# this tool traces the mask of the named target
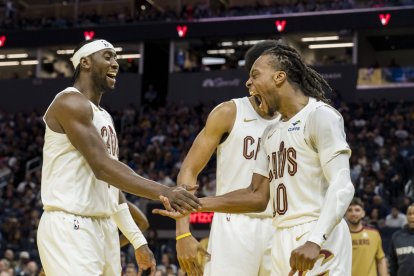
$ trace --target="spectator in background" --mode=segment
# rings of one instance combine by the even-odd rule
[[[397,207],[393,206],[391,210],[391,213],[388,215],[387,216],[385,220],[385,224],[387,227],[394,228],[403,228],[403,226],[407,224],[407,219],[406,215],[400,212]]]
[[[10,276],[14,275],[13,270],[13,269],[10,262],[6,259],[5,258],[0,260],[0,273],[3,273],[6,275],[10,275]],[[3,274],[0,274],[1,275]]]
[[[414,204],[411,204],[407,211],[408,224],[401,230],[393,234],[392,239],[390,255],[390,270],[391,276],[412,276],[414,269]]]
[[[364,226],[362,221],[365,216],[364,206],[362,201],[358,198],[354,198],[351,202],[346,213],[346,219],[348,223],[352,239],[352,276],[388,276],[386,260],[382,245],[380,233],[374,228]]]
[[[157,267],[157,270],[160,270],[167,274],[172,272],[175,275],[177,273],[178,269],[176,265],[172,263],[172,257],[170,253],[163,253],[161,259],[161,265],[160,263]]]
[[[6,249],[4,253],[4,258],[8,261],[10,262],[10,266],[14,268],[15,266],[15,262],[14,257],[15,259],[14,251],[10,249]]]
[[[28,188],[33,189],[35,189],[37,185],[32,181],[32,177],[30,173],[26,173],[24,181],[20,182],[18,186],[17,187],[17,191],[20,195],[21,194]]]
[[[141,270],[139,275],[138,273],[136,267],[133,263],[129,263],[126,265],[125,272],[123,275],[124,276],[137,276],[137,275],[141,276],[142,275],[142,271]]]
[[[0,188],[6,186],[7,184],[7,182],[10,178],[11,177],[12,173],[11,169],[6,165],[6,161],[5,158],[0,158]]]
[[[13,0],[6,0],[5,3],[5,18],[10,19],[14,19],[14,16],[16,12],[16,8],[14,6]]]
[[[400,212],[405,213],[407,213],[408,208],[409,208],[412,203],[412,199],[410,197],[406,196],[404,196],[402,200],[401,199],[402,204],[400,208]]]
[[[151,84],[150,84],[147,91],[144,94],[144,104],[150,107],[155,107],[157,103],[157,98],[158,92],[155,90],[153,85]]]
[[[26,251],[21,251],[19,255],[19,259],[16,264],[15,271],[15,275],[25,275],[24,272],[28,270],[28,264],[30,261],[30,256],[28,252]]]

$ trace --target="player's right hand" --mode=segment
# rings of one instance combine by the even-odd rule
[[[168,188],[167,192],[163,195],[167,198],[172,208],[182,214],[187,214],[191,212],[197,211],[201,206],[199,199],[194,195],[188,191],[196,190],[199,186],[188,186],[185,188],[181,187],[174,187]]]
[[[153,214],[156,214],[164,216],[169,217],[176,220],[185,217],[187,214],[187,212],[183,213],[181,213],[172,208],[170,203],[167,197],[161,196],[159,197],[161,202],[164,206],[165,209],[162,209],[154,208],[152,211]]]
[[[188,276],[203,276],[204,265],[206,261],[210,259],[210,255],[193,236],[190,236],[179,240],[176,243],[177,257],[181,268],[186,272]]]
[[[135,250],[135,255],[136,259],[139,269],[139,275],[142,275],[143,271],[146,270],[150,269],[150,276],[154,276],[156,271],[156,262],[154,256],[152,252],[149,248],[147,244],[141,246]]]

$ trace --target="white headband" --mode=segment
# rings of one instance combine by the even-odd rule
[[[80,48],[80,49],[76,51],[71,59],[73,65],[75,69],[76,69],[79,64],[82,57],[86,57],[94,53],[104,49],[111,49],[115,50],[112,44],[108,42],[105,40],[97,40],[92,42],[88,43]]]

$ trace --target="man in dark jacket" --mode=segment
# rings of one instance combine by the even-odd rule
[[[390,257],[390,268],[391,276],[408,276],[413,275],[414,271],[414,204],[411,204],[407,210],[407,220],[408,222],[404,229],[397,232],[392,236],[391,248]]]

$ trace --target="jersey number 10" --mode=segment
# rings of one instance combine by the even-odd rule
[[[274,213],[277,213],[279,215],[284,215],[286,212],[288,208],[288,202],[287,197],[286,186],[282,183],[280,183],[276,188],[275,194],[275,198],[273,203],[274,215],[277,215]]]

